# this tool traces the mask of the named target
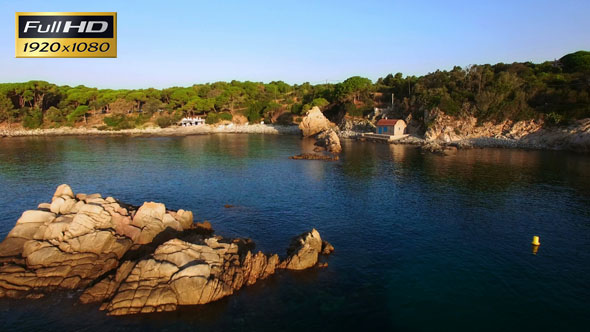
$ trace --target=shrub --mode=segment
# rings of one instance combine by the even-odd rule
[[[546,114],[545,119],[548,124],[554,125],[558,125],[564,121],[564,116],[555,112],[551,112],[551,113]]]
[[[214,112],[211,112],[207,114],[206,121],[207,124],[214,124],[220,121],[219,115],[218,114]]]
[[[315,106],[322,108],[328,105],[330,103],[324,98],[314,98],[311,104],[312,107]]]
[[[354,117],[358,116],[362,116],[362,112],[359,108],[358,109],[354,103],[346,103],[344,106],[344,107],[346,114],[347,114]]]
[[[350,116],[355,117],[362,117],[367,114],[369,114],[372,110],[373,109],[369,106],[362,107],[358,107],[353,103],[348,103],[344,104],[344,109],[346,113]]]
[[[122,114],[117,114],[109,117],[105,117],[103,121],[110,129],[119,130],[126,129],[130,129],[134,127],[133,123],[131,122],[129,118]]]
[[[34,129],[38,128],[42,125],[43,121],[43,115],[41,110],[39,109],[32,109],[28,110],[23,118],[23,127],[30,129]]]
[[[460,114],[461,106],[454,100],[449,96],[448,95],[444,95],[440,100],[439,105],[438,105],[442,111],[449,115],[453,116],[457,116]]]
[[[57,108],[53,106],[51,106],[46,112],[44,118],[44,119],[49,121],[53,123],[62,123],[66,121],[68,119],[66,118],[68,111],[66,110]]]
[[[232,114],[228,112],[223,112],[218,114],[220,120],[225,121],[231,121],[233,118]]]
[[[151,116],[148,114],[140,114],[134,118],[134,123],[135,127],[139,127],[141,126],[150,120]]]
[[[301,114],[303,110],[303,105],[300,103],[296,103],[291,106],[291,113],[296,114]]]
[[[170,115],[161,115],[156,119],[156,123],[159,127],[164,128],[171,126],[175,121],[174,120]]]

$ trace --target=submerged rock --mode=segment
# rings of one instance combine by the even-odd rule
[[[456,151],[457,147],[455,146],[451,146],[446,144],[442,144],[436,141],[427,141],[419,148],[423,151],[441,155],[448,155],[451,151]]]
[[[168,210],[162,203],[146,202],[140,208],[121,203],[111,197],[104,199],[99,195],[74,194],[70,187],[62,184],[56,191],[51,204],[42,204],[42,210],[25,211],[5,240],[0,245],[0,297],[18,297],[39,298],[46,292],[59,289],[82,289],[80,301],[84,303],[101,302],[101,310],[106,310],[109,315],[120,315],[174,310],[180,305],[206,304],[232,294],[238,289],[274,274],[277,269],[302,270],[316,265],[320,254],[330,254],[334,248],[322,239],[315,229],[293,239],[283,262],[276,254],[253,253],[254,243],[248,239],[226,239],[214,235],[210,222],[193,224],[193,212],[181,210],[176,211]]]
[[[320,160],[331,161],[335,161],[339,160],[339,156],[331,156],[318,154],[308,153],[304,153],[302,154],[301,154],[289,157],[290,159],[299,160]]]

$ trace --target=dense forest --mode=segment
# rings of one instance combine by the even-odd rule
[[[292,123],[313,106],[318,106],[334,120],[344,116],[361,117],[370,113],[374,107],[389,107],[392,103],[399,116],[413,115],[414,120],[421,121],[425,110],[437,107],[448,114],[456,116],[475,116],[481,121],[521,120],[542,118],[549,125],[565,124],[573,120],[590,117],[590,52],[580,51],[565,56],[558,60],[535,64],[529,62],[521,63],[470,66],[466,68],[456,67],[449,71],[438,71],[419,77],[390,74],[373,82],[369,79],[357,76],[351,77],[340,83],[312,85],[308,83],[290,85],[279,80],[268,83],[252,82],[220,82],[162,89],[111,90],[77,86],[60,86],[42,81],[0,84],[0,123],[9,126],[20,124],[26,128],[46,128],[83,125],[100,119],[100,129],[120,129],[140,127],[150,124],[166,127],[174,124],[185,115],[204,115],[208,124],[240,118],[251,123],[261,121],[285,124]]]

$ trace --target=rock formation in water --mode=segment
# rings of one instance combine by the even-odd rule
[[[323,241],[315,229],[294,239],[288,249],[286,260],[280,261],[279,256],[253,252],[254,243],[247,239],[226,239],[214,235],[209,222],[193,223],[193,212],[167,210],[162,203],[146,202],[139,208],[119,202],[112,197],[102,198],[99,194],[87,195],[81,194],[75,195],[69,186],[63,184],[57,188],[51,203],[40,204],[37,210],[25,211],[5,240],[0,245],[0,297],[39,297],[50,291],[61,289],[82,289],[80,301],[84,303],[102,302],[101,308],[112,315],[119,315],[174,310],[180,305],[204,304],[226,296],[246,285],[250,285],[275,273],[277,269],[301,270],[317,265],[319,254],[330,254],[334,247]]]
[[[305,114],[306,115],[299,124],[299,128],[300,128],[304,137],[308,137],[316,135],[323,131],[334,127],[334,124],[327,119],[321,111],[319,107],[315,106]]]
[[[316,141],[315,145],[319,146],[326,149],[326,151],[330,152],[334,154],[338,154],[341,153],[342,149],[341,145],[340,140],[337,133],[332,129],[327,129],[316,135]]]
[[[337,130],[337,126],[326,118],[318,107],[314,107],[310,110],[309,110],[299,125],[300,128],[304,137],[315,137],[317,141],[315,144],[331,153],[336,154],[340,153],[342,151],[340,140],[336,131]]]
[[[339,156],[332,156],[320,154],[310,153],[304,153],[302,154],[296,155],[289,157],[290,159],[299,160],[316,160],[331,161],[335,161],[339,160]]]

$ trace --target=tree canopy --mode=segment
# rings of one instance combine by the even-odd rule
[[[162,89],[100,89],[83,86],[59,86],[43,81],[0,84],[0,122],[14,123],[21,122],[28,127],[71,125],[91,117],[104,114],[113,126],[145,123],[150,117],[158,117],[152,122],[167,125],[186,115],[211,115],[210,123],[231,119],[233,115],[241,114],[253,122],[261,120],[273,121],[286,113],[296,117],[314,106],[352,116],[362,116],[371,111],[374,106],[383,107],[391,106],[403,116],[413,113],[415,119],[421,119],[425,110],[436,107],[451,115],[459,116],[471,115],[483,120],[499,121],[505,119],[519,120],[543,117],[555,123],[562,123],[572,119],[590,117],[590,52],[580,51],[566,55],[557,61],[549,61],[539,64],[527,63],[473,65],[465,68],[455,67],[450,70],[439,70],[423,76],[405,76],[401,73],[389,74],[373,83],[369,78],[354,76],[336,84],[321,84],[313,85],[308,82],[290,85],[280,80],[268,83],[245,81],[218,82]],[[126,121],[124,117],[134,117],[133,122]]]

